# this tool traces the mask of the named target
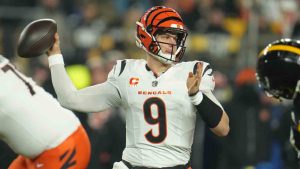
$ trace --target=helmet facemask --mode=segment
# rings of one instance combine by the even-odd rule
[[[300,93],[300,80],[298,80],[296,85],[295,86],[294,84],[295,88],[291,86],[287,85],[278,85],[274,86],[274,84],[280,84],[278,81],[282,80],[280,79],[279,79],[274,82],[274,79],[273,77],[271,81],[267,76],[260,77],[256,74],[257,79],[260,89],[261,87],[268,97],[273,97],[280,100],[286,99],[291,100],[289,99],[293,99],[297,96],[296,95]],[[281,82],[282,84],[282,81]]]
[[[171,64],[169,63],[173,63],[180,62],[186,49],[185,42],[187,35],[186,31],[180,29],[172,28],[158,28],[154,36],[152,36],[154,44],[153,42],[153,45],[155,46],[150,46],[150,54],[156,58],[164,63]],[[159,36],[163,35],[167,35],[168,34],[174,35],[177,37],[176,44],[173,44],[161,41],[158,41],[156,37]],[[164,45],[162,44],[170,45],[171,47],[171,53],[163,53],[161,45]],[[157,50],[151,50],[151,48],[155,49],[159,49]]]

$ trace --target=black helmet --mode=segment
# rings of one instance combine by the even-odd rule
[[[260,52],[258,56],[257,67],[256,66],[257,72],[257,78],[259,85],[264,91],[273,96],[277,98],[294,99],[295,95],[296,88],[300,88],[300,41],[293,40],[289,39],[281,39],[270,44],[264,49]]]

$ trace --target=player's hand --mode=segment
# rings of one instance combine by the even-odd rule
[[[198,64],[197,62],[197,70],[195,74],[194,74],[191,72],[190,71],[188,77],[187,82],[188,93],[189,95],[193,95],[195,94],[199,91],[199,87],[202,77],[203,66],[203,62],[199,62]]]
[[[60,43],[59,37],[58,33],[55,33],[54,40],[55,38],[53,46],[52,45],[52,49],[51,47],[47,52],[48,57],[49,56],[57,54],[61,54]]]

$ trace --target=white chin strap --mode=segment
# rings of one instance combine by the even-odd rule
[[[180,47],[176,50],[175,54],[168,54],[164,53],[160,50],[157,55],[151,54],[162,62],[166,64],[172,64],[176,61],[176,57],[177,55],[180,51],[182,47]]]
[[[169,54],[164,54],[160,51],[159,53],[162,53],[160,55],[162,56],[155,55],[151,53],[150,52],[151,56],[153,56],[154,57],[164,64],[174,64],[174,61],[166,59],[164,58],[169,58],[172,56]],[[166,56],[163,56],[164,55]]]

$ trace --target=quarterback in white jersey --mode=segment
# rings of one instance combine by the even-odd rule
[[[77,117],[71,111],[61,107],[58,101],[40,87],[36,85],[32,79],[27,77],[20,72],[4,57],[0,55],[0,139],[7,143],[13,151],[20,155],[12,163],[8,169],[20,169],[39,168],[48,169],[61,168],[72,169],[86,167],[88,163],[90,154],[90,146],[88,138]],[[61,157],[65,152],[65,158]],[[78,164],[73,165],[74,161]]]
[[[114,164],[114,169],[141,168],[153,168],[186,169],[191,167],[189,163],[195,127],[196,113],[200,113],[201,116],[214,133],[220,136],[225,136],[229,131],[229,120],[227,115],[220,104],[212,93],[214,86],[214,81],[212,69],[208,63],[196,61],[190,62],[179,62],[183,55],[185,48],[184,44],[187,34],[181,18],[177,12],[173,9],[161,6],[150,8],[141,19],[137,23],[137,44],[147,52],[147,60],[139,59],[135,59],[119,60],[109,74],[107,82],[79,90],[74,87],[67,74],[64,68],[64,64],[59,45],[59,37],[56,33],[54,47],[48,51],[49,59],[49,66],[51,70],[52,81],[59,100],[61,104],[68,108],[84,112],[98,112],[113,106],[122,106],[126,113],[126,147],[123,152],[122,161]]]

